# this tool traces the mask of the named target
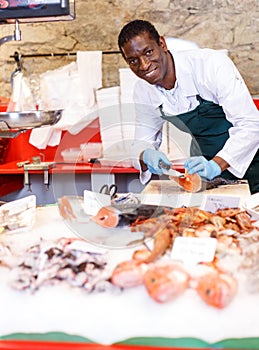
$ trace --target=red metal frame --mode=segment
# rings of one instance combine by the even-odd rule
[[[101,142],[100,128],[99,124],[99,120],[98,118],[93,121],[84,129],[76,135],[73,135],[66,131],[62,131],[62,137],[61,141],[59,145],[54,147],[47,146],[45,150],[40,150],[29,143],[29,140],[31,132],[30,130],[20,134],[15,138],[11,139],[10,142],[7,156],[6,157],[6,162],[30,160],[32,156],[38,156],[40,153],[44,155],[45,161],[61,160],[63,161],[61,154],[62,151],[67,148],[74,148],[79,147],[80,149],[80,144],[84,143],[93,142]]]

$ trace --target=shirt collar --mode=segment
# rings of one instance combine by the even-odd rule
[[[175,65],[176,75],[176,82],[174,87],[170,90],[173,95],[177,89],[181,89],[181,93],[186,97],[192,96],[196,96],[198,93],[198,91],[194,83],[191,72],[187,71],[186,71],[185,67],[187,66],[185,63],[186,57],[183,52],[175,52],[173,56],[174,61]],[[154,105],[157,109],[162,102],[162,95],[159,99],[159,101],[157,100]],[[165,91],[169,91],[162,87],[155,85],[155,88],[160,92]]]

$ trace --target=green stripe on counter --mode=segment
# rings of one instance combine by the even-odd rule
[[[49,332],[47,333],[14,333],[0,337],[0,340],[21,340],[32,341],[30,340],[39,341],[49,341],[68,342],[89,343],[95,343],[87,338],[81,336],[69,334],[61,332]]]
[[[245,350],[259,349],[259,338],[245,338],[237,339],[239,338],[227,339],[213,343],[208,343],[200,339],[188,337],[178,338],[150,337],[134,337],[136,338],[131,338],[118,342],[117,342],[112,345],[136,345],[164,347],[190,347],[200,349],[206,348],[217,349],[247,349]],[[0,340],[17,340],[38,341],[69,342],[94,344],[94,342],[87,338],[81,336],[59,332],[50,332],[48,333],[15,333],[3,336],[0,337]]]

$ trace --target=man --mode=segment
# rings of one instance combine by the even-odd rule
[[[191,157],[187,159],[184,166],[190,174],[196,173],[210,180],[220,175],[228,179],[243,178],[247,179],[249,184],[251,193],[259,192],[259,114],[244,81],[233,63],[227,55],[219,51],[208,49],[196,49],[188,51],[176,52],[172,55],[168,50],[165,40],[157,31],[151,23],[141,20],[134,20],[123,27],[118,38],[118,42],[121,53],[131,69],[141,79],[135,84],[134,99],[136,106],[136,139],[149,141],[150,147],[140,154],[141,178],[144,183],[150,179],[152,173],[161,175],[160,161],[171,164],[166,155],[158,150],[161,143],[161,131],[163,123],[167,120],[183,131],[189,133],[193,136],[190,152]]]

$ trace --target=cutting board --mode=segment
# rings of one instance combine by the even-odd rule
[[[245,200],[250,194],[249,186],[246,181],[239,184],[224,185],[216,188],[196,193],[190,193],[177,186],[173,181],[169,180],[152,180],[144,189],[141,193],[141,202],[148,204],[155,204],[166,205],[174,207],[189,206],[201,206],[204,200],[206,195],[213,195],[235,196],[239,196],[241,201]]]

